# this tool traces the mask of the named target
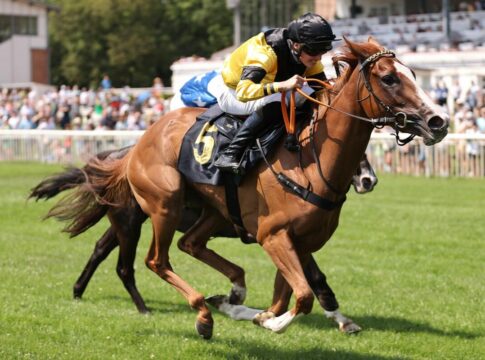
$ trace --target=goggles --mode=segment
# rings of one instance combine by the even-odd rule
[[[303,45],[302,50],[302,51],[311,56],[314,56],[321,55],[329,51],[333,48],[331,42],[327,42],[323,43],[319,43],[310,45]]]

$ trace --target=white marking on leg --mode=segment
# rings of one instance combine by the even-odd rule
[[[353,333],[361,331],[361,328],[350,319],[341,314],[339,310],[332,311],[328,311],[324,311],[326,317],[333,320],[338,323],[339,327],[340,330],[347,333]]]
[[[246,297],[247,291],[248,290],[244,287],[234,283],[233,284],[231,291],[233,293],[239,298],[241,303],[243,303]]]
[[[264,310],[250,308],[243,305],[232,305],[227,302],[223,302],[217,309],[228,315],[235,320],[248,320],[252,321],[255,316]]]
[[[301,313],[296,316],[289,311],[277,317],[270,318],[262,322],[262,326],[273,331],[277,333],[283,333],[293,320],[302,315]]]

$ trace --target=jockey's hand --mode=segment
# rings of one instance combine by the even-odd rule
[[[280,92],[287,91],[297,88],[301,88],[304,84],[306,79],[299,75],[295,75],[290,78],[284,81],[278,83],[278,89]]]

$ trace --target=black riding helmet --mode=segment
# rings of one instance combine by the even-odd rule
[[[322,16],[312,13],[306,13],[297,19],[292,21],[288,26],[288,38],[294,42],[303,44],[303,50],[310,55],[314,55],[326,52],[332,49],[332,41],[337,41],[336,37],[333,32],[329,23]]]

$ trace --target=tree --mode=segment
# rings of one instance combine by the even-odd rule
[[[149,86],[154,76],[161,76],[166,84],[170,81],[170,65],[180,57],[195,55],[207,57],[212,53],[230,45],[232,41],[232,15],[225,5],[225,0],[51,0],[50,2],[59,6],[60,11],[50,13],[50,41],[52,52],[51,62],[53,83],[58,84],[65,83],[98,86],[103,73],[109,74],[115,86]]]

